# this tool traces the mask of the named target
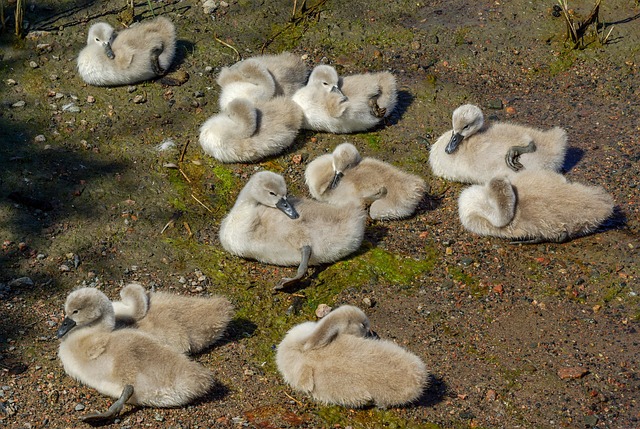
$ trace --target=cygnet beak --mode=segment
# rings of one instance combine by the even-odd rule
[[[370,329],[369,329],[366,334],[365,337],[366,338],[378,339],[380,338],[376,332]]]
[[[111,44],[110,42],[103,42],[103,47],[105,51],[105,53],[110,59],[114,59],[115,57],[115,55],[112,49]]]
[[[65,335],[73,328],[76,326],[76,322],[72,319],[68,317],[66,317],[61,324],[57,332],[57,338],[61,338]]]
[[[337,171],[334,176],[330,184],[330,189],[335,189],[338,185],[340,181],[344,174],[341,172]]]
[[[451,154],[455,152],[460,144],[464,138],[463,134],[457,133],[453,133],[452,131],[452,136],[450,140],[445,149],[446,154]]]
[[[333,93],[337,93],[341,95],[342,96],[344,96],[343,92],[338,88],[339,87],[335,85],[331,88],[330,92]]]
[[[298,213],[292,205],[287,201],[286,197],[282,197],[276,204],[276,208],[277,208],[287,215],[290,219],[295,219],[299,218],[299,214]]]

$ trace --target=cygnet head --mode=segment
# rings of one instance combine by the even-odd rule
[[[88,35],[87,41],[87,45],[95,44],[103,48],[108,57],[112,59],[116,57],[115,56],[111,48],[111,44],[116,35],[114,28],[110,25],[104,22],[100,22],[92,25],[89,30]]]
[[[350,143],[344,143],[339,145],[334,149],[332,158],[333,160],[334,177],[330,185],[330,189],[335,189],[347,169],[352,168],[359,164],[362,158],[354,145]]]
[[[445,149],[446,153],[449,154],[454,153],[457,149],[460,143],[467,137],[471,136],[483,127],[484,123],[484,119],[483,114],[480,108],[474,105],[469,104],[465,104],[454,110],[452,117],[453,130],[451,139]]]
[[[251,196],[260,204],[271,207],[277,208],[287,215],[290,219],[296,219],[300,216],[287,199],[287,191],[286,184],[283,177],[275,173],[267,171],[263,171],[254,174],[249,182]]]
[[[328,65],[320,65],[315,67],[309,77],[309,85],[312,85],[323,88],[328,93],[337,93],[342,95],[342,91],[339,88],[339,77],[337,71],[332,67]]]
[[[370,324],[369,320],[363,311],[356,307],[348,305],[344,305],[332,311],[319,322],[316,329],[306,342],[304,348],[308,350],[313,349],[321,348],[326,346],[333,341],[340,335],[350,335],[362,338],[367,337],[378,337],[370,329]]]
[[[343,305],[330,313],[327,317],[332,316],[332,322],[340,326],[340,333],[345,334],[361,337],[371,336],[370,321],[364,312],[357,307],[349,305]]]
[[[58,338],[61,338],[75,327],[82,327],[105,321],[113,327],[115,324],[115,318],[113,308],[111,302],[105,294],[94,288],[88,288],[79,289],[71,293],[67,298],[65,305],[65,312],[66,316],[57,332]]]

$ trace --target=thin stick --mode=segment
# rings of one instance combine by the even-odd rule
[[[185,220],[183,223],[183,224],[189,235],[189,237],[193,236],[193,234],[189,225]]]
[[[214,212],[207,206],[202,202],[193,194],[191,194],[192,198],[194,199],[207,210],[211,213],[213,214]]]
[[[215,40],[221,44],[231,49],[235,52],[237,56],[237,60],[241,60],[241,56],[236,48],[229,44],[228,44],[220,39],[216,36],[214,34],[214,40]]]
[[[180,156],[179,161],[180,163],[184,161],[184,157],[185,155],[190,142],[190,141],[188,138],[187,142],[183,148]]]
[[[191,180],[189,178],[179,166],[178,165],[178,169],[179,171],[187,181],[189,183],[191,183]]]
[[[17,0],[15,14],[15,35],[21,37],[23,28],[23,20],[24,8],[24,4],[23,0]]]
[[[300,406],[301,406],[305,405],[293,397],[288,394],[287,392],[283,392],[287,397],[295,402]]]

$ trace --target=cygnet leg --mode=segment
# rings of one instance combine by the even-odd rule
[[[162,53],[164,49],[164,48],[161,44],[161,46],[153,48],[151,52],[151,65],[153,70],[156,75],[163,75],[166,71],[160,66],[159,61],[159,57]]]
[[[133,395],[134,389],[132,385],[125,385],[122,393],[119,399],[111,405],[107,411],[103,413],[95,413],[80,417],[81,421],[89,423],[97,423],[114,418],[121,412],[127,400]]]
[[[530,141],[527,146],[514,146],[510,147],[505,157],[506,164],[514,171],[518,171],[523,168],[523,165],[519,162],[519,158],[522,154],[527,153],[531,153],[536,152],[537,148],[534,141]]]
[[[301,261],[299,266],[295,277],[289,278],[284,278],[278,282],[278,284],[273,288],[276,290],[280,290],[296,282],[302,278],[306,273],[308,269],[309,262],[312,250],[310,245],[304,245],[301,250]]]

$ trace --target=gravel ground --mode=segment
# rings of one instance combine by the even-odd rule
[[[293,3],[244,0],[202,4],[194,0],[139,2],[135,9],[136,20],[151,18],[150,5],[178,25],[179,59],[171,74],[183,80],[177,87],[154,82],[112,89],[85,86],[75,71],[75,57],[85,42],[87,25],[102,19],[116,26],[128,18],[121,7],[105,2],[49,0],[27,7],[30,31],[24,40],[13,39],[8,28],[0,38],[0,231],[0,428],[80,427],[78,416],[107,407],[113,401],[67,377],[58,359],[55,332],[61,322],[65,297],[75,286],[97,286],[114,299],[125,283],[136,280],[148,287],[190,295],[225,294],[234,302],[238,312],[223,340],[195,359],[213,370],[220,385],[201,401],[178,410],[129,407],[111,427],[205,428],[210,427],[636,428],[639,424],[639,233],[640,87],[639,83],[640,9],[632,0],[609,0],[601,7],[601,20],[614,25],[605,45],[587,31],[584,48],[575,50],[566,42],[564,18],[554,16],[554,2],[496,1],[396,1],[353,0],[347,7],[336,1],[306,1],[307,10],[291,19]],[[354,142],[366,156],[378,157],[425,178],[431,189],[414,218],[402,221],[369,221],[362,251],[342,262],[313,269],[299,289],[276,294],[270,290],[278,279],[295,271],[234,258],[223,251],[217,237],[220,222],[249,176],[259,168],[283,173],[293,194],[305,195],[304,168],[311,159],[344,141]],[[456,200],[464,186],[432,177],[427,163],[429,146],[449,127],[452,109],[467,101],[481,106],[489,120],[507,120],[542,127],[561,126],[568,131],[570,149],[564,171],[570,180],[602,186],[615,197],[616,213],[599,232],[564,244],[512,245],[500,239],[476,237],[459,224]],[[217,110],[216,72],[239,59],[234,49],[243,57],[288,49],[302,56],[310,66],[326,61],[345,74],[391,69],[401,85],[400,104],[387,123],[371,132],[345,136],[302,131],[289,152],[256,165],[220,164],[203,154],[197,143],[198,127]],[[432,374],[431,386],[416,405],[382,410],[322,406],[284,386],[273,361],[275,346],[293,324],[314,319],[317,305],[353,304],[365,309],[378,336],[395,341],[423,358]],[[576,20],[583,20],[593,5],[587,1],[569,2]],[[163,167],[168,163],[179,164],[180,170]],[[178,220],[161,233],[172,216]],[[4,11],[12,18],[13,2]]]

